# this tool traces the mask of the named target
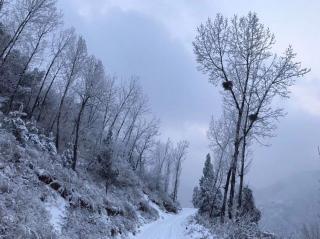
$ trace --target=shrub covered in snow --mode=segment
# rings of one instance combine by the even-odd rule
[[[217,239],[272,239],[276,239],[275,235],[261,231],[257,223],[251,222],[251,218],[242,218],[242,220],[236,221],[227,221],[224,223],[220,223],[218,220],[214,222],[208,220],[204,217],[199,214],[192,218],[190,222],[190,226],[187,231],[192,234],[200,228],[202,228],[202,231],[209,231],[208,235],[212,236],[212,238]]]
[[[222,198],[222,195],[219,187],[218,186],[218,176],[215,172],[213,166],[211,162],[210,154],[208,154],[206,158],[205,164],[203,170],[203,174],[199,182],[199,187],[195,187],[193,193],[193,197],[192,201],[194,206],[199,209],[199,213],[203,215],[203,216],[207,216],[211,218],[219,216]]]

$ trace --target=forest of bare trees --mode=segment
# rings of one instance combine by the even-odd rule
[[[65,29],[62,20],[62,12],[57,8],[57,0],[18,0],[14,1],[1,1],[0,64],[0,93],[5,102],[1,109],[7,114],[14,111],[20,111],[26,113],[25,118],[32,121],[48,135],[53,134],[58,152],[64,154],[68,151],[73,153],[69,167],[76,171],[79,164],[86,164],[88,169],[100,160],[106,160],[106,167],[110,169],[110,161],[118,161],[125,160],[129,168],[142,178],[155,175],[153,180],[159,190],[171,196],[173,201],[177,201],[178,188],[182,165],[188,145],[185,141],[178,142],[176,147],[168,140],[163,153],[162,144],[159,140],[159,120],[153,116],[146,96],[143,92],[138,78],[122,79],[108,74],[101,61],[89,53],[85,39],[77,34],[74,29]]]

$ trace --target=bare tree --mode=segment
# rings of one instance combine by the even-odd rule
[[[229,175],[230,171],[227,164],[230,164],[232,156],[232,143],[231,141],[233,137],[233,118],[231,114],[224,113],[223,117],[219,120],[212,119],[210,125],[208,132],[208,138],[210,143],[210,147],[213,152],[215,156],[214,165],[215,172],[214,183],[214,187],[216,190],[214,197],[216,199],[224,179],[228,178],[227,175]],[[226,205],[226,200],[227,190],[229,183],[227,179],[224,188],[224,199],[221,206]],[[214,200],[213,199],[210,215],[211,217],[212,215],[215,204]]]
[[[111,114],[113,105],[115,100],[116,90],[115,83],[115,79],[110,77],[107,77],[106,83],[104,87],[104,91],[102,95],[101,94],[100,102],[102,106],[102,109],[101,109],[103,117],[100,131],[99,135],[97,139],[95,148],[100,147],[102,142],[103,135],[105,131],[107,125],[111,118]]]
[[[59,149],[60,125],[61,116],[64,104],[65,99],[72,83],[79,77],[82,71],[87,55],[87,50],[85,40],[81,37],[79,37],[76,44],[70,44],[70,46],[68,50],[67,51],[66,66],[65,77],[66,84],[62,94],[62,98],[61,98],[58,110],[56,124],[56,145],[57,149]]]
[[[40,19],[43,21],[36,21],[32,26],[30,33],[26,35],[26,40],[24,40],[25,44],[29,44],[24,48],[29,48],[29,55],[27,60],[21,73],[19,73],[19,77],[11,95],[9,101],[8,112],[11,110],[14,99],[17,93],[18,89],[25,74],[29,68],[32,62],[36,56],[41,54],[44,50],[46,46],[46,37],[58,27],[60,23],[60,16],[56,10],[55,5],[50,5],[50,10],[47,5],[48,14],[46,18]]]
[[[178,142],[176,147],[174,150],[173,155],[175,164],[174,169],[174,179],[172,197],[173,201],[175,202],[177,201],[178,191],[180,181],[180,177],[182,168],[182,163],[186,156],[188,147],[189,147],[189,143],[186,141],[182,141]]]
[[[10,15],[14,18],[12,19],[13,25],[12,23],[14,29],[10,39],[7,42],[0,53],[1,63],[0,67],[5,63],[8,57],[18,41],[22,35],[29,25],[46,22],[48,17],[54,12],[56,12],[56,0],[18,0],[15,5],[11,14]]]
[[[52,70],[54,71],[49,84],[44,94],[42,101],[39,106],[39,112],[37,117],[37,121],[40,121],[42,115],[46,104],[49,93],[50,92],[52,88],[54,83],[61,73],[63,66],[62,58],[57,64],[58,65],[53,66],[53,68]],[[51,132],[53,127],[52,125],[50,132]],[[56,118],[56,116],[53,117]],[[55,119],[54,120],[55,122]]]
[[[127,105],[130,104],[132,97],[135,97],[137,90],[137,83],[136,79],[133,78],[130,82],[127,89],[127,86],[123,85],[121,86],[118,92],[117,102],[115,107],[114,108],[114,112],[111,121],[110,126],[109,124],[107,135],[113,135],[114,128],[120,117],[123,112],[128,112],[125,110],[128,110]]]
[[[67,30],[60,32],[60,33],[57,39],[55,38],[52,39],[51,50],[50,48],[52,57],[47,68],[43,79],[40,87],[38,91],[32,107],[31,106],[30,118],[31,118],[35,109],[38,105],[40,100],[40,96],[47,80],[50,74],[54,67],[57,63],[59,59],[62,55],[64,51],[70,43],[74,37],[75,36],[74,29],[67,29]],[[61,67],[59,68],[58,66],[58,73],[54,73],[54,75],[50,84],[49,83],[48,92],[49,92],[55,79],[57,75],[60,71]],[[46,99],[46,97],[48,93],[46,92],[45,96],[43,99],[42,106]],[[41,111],[41,107],[40,107],[40,113]]]
[[[135,169],[139,169],[141,174],[145,163],[145,155],[150,152],[155,144],[155,138],[159,133],[159,121],[155,119],[152,119],[152,120],[145,124],[143,121],[143,126],[144,124],[145,128],[143,132],[142,137],[140,137],[140,141],[136,146],[136,150],[138,154]]]
[[[140,118],[144,117],[149,111],[147,103],[149,102],[147,100],[143,95],[141,91],[137,98],[136,96],[135,102],[132,105],[131,109],[130,110],[130,114],[128,120],[128,124],[127,128],[124,133],[122,141],[126,143],[127,145],[130,140],[135,127]]]
[[[245,17],[238,18],[236,15],[231,21],[218,14],[213,22],[209,19],[206,24],[202,24],[198,29],[198,34],[193,44],[200,70],[209,75],[210,82],[216,85],[221,82],[224,89],[224,103],[229,110],[234,112],[235,116],[234,145],[233,157],[230,164],[230,171],[227,176],[226,181],[230,181],[230,190],[228,204],[228,212],[229,218],[233,218],[233,210],[235,191],[237,168],[241,144],[244,138],[249,134],[260,136],[267,135],[268,130],[274,129],[269,125],[282,115],[282,111],[278,109],[274,109],[271,104],[274,97],[278,96],[283,97],[288,97],[289,93],[288,88],[294,84],[296,78],[304,76],[308,71],[308,69],[302,68],[300,63],[295,61],[295,55],[289,46],[282,57],[270,52],[275,42],[273,34],[259,22],[258,18],[255,13],[250,13]],[[223,204],[221,215],[221,219],[223,220],[226,208]],[[246,117],[250,122],[245,126]],[[241,206],[241,194],[238,204]],[[247,128],[243,133],[242,127]],[[228,190],[229,182],[225,188]]]
[[[172,173],[173,162],[173,158],[172,151],[170,151],[166,161],[164,175],[164,191],[167,193],[169,193],[169,189]]]
[[[77,92],[80,98],[80,107],[75,124],[75,138],[73,150],[73,158],[72,169],[75,170],[78,157],[78,149],[80,129],[82,116],[87,105],[91,101],[100,94],[100,90],[101,82],[105,79],[105,75],[102,63],[94,58],[95,57],[90,57],[86,62],[84,71],[83,75],[83,79],[78,85],[77,83],[77,88],[76,92]]]
[[[120,133],[123,129],[124,128],[127,121],[130,120],[130,116],[136,114],[132,111],[136,111],[138,117],[140,109],[136,110],[135,109],[135,104],[138,102],[139,94],[137,91],[135,91],[131,98],[127,102],[127,103],[124,109],[124,113],[121,119],[121,122],[118,127],[115,134],[115,139],[116,141],[119,139]],[[133,127],[136,120],[137,119],[134,119],[133,125]],[[136,118],[134,116],[131,118]],[[120,118],[119,119],[120,121]]]
[[[163,143],[160,141],[157,142],[153,157],[155,162],[155,168],[156,186],[158,190],[162,189],[163,183],[162,184],[163,176],[163,172],[166,162],[171,154],[170,151],[174,149],[171,148],[171,142],[169,138],[166,142],[167,143]]]

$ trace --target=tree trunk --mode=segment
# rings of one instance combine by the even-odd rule
[[[45,84],[46,81],[56,60],[58,56],[58,54],[56,54],[53,58],[50,64],[42,81],[42,83],[37,94],[36,98],[31,110],[30,114],[30,118],[31,118],[36,107],[39,102],[41,93]]]
[[[136,170],[135,165],[133,161],[133,153],[137,142],[139,138],[139,135],[137,134],[131,147],[129,151],[128,158],[128,160],[132,167],[134,171]]]
[[[234,152],[231,165],[231,172],[230,191],[228,205],[228,213],[229,219],[232,219],[233,215],[233,208],[235,192],[236,176],[237,167],[237,163],[239,155],[239,149],[241,141],[240,135],[242,118],[243,114],[243,110],[244,100],[243,103],[239,112],[238,115],[237,123],[236,128],[234,146]]]
[[[173,197],[172,198],[175,203],[177,199],[178,182],[178,175],[176,175],[174,187],[173,193]]]
[[[28,59],[27,63],[25,65],[23,70],[20,75],[17,83],[14,90],[13,94],[11,96],[9,102],[8,111],[9,113],[12,107],[13,102],[16,95],[19,87],[23,78],[34,56],[37,52],[40,45],[42,39],[44,35],[42,34],[38,39],[37,43],[30,56]]]
[[[229,219],[232,219],[233,217],[233,209],[234,199],[235,191],[236,175],[236,170],[234,166],[233,165],[231,172],[230,189],[230,191],[228,203],[228,215]]]
[[[72,168],[75,172],[76,166],[76,165],[78,158],[78,146],[79,136],[79,132],[81,121],[82,114],[87,100],[86,100],[82,102],[81,106],[76,122],[75,143],[74,141],[73,156]]]
[[[71,70],[69,76],[68,74],[67,82],[63,95],[60,102],[57,118],[57,122],[56,139],[56,146],[57,150],[59,150],[59,146],[60,130],[60,120],[63,106],[64,102],[66,96],[72,81],[73,76],[74,78],[76,64],[77,60],[79,56],[80,55],[78,55],[72,59],[72,65]],[[77,48],[77,52],[78,54],[78,49]]]
[[[246,150],[246,138],[244,138],[243,141],[242,149],[241,162],[240,176],[240,180],[238,196],[238,209],[240,209],[242,205],[242,193],[243,189],[244,175],[245,154]]]
[[[175,203],[177,199],[177,198],[179,178],[179,173],[181,165],[179,164],[181,163],[179,158],[179,162],[178,160],[177,165],[175,179],[174,188],[173,192],[173,196],[172,198]]]
[[[104,114],[102,125],[99,136],[97,137],[96,142],[94,148],[94,152],[96,152],[98,147],[100,147],[102,142],[103,135],[107,124],[110,118],[109,116],[107,120],[107,117],[109,110],[108,102],[107,105],[105,109]]]
[[[237,162],[239,154],[239,149],[240,143],[238,138],[235,143],[235,150],[233,158],[233,161],[231,169],[231,173],[230,190],[228,206],[228,213],[229,219],[232,219],[233,217],[233,208],[235,192],[236,176],[237,166]]]
[[[145,149],[143,149],[139,154],[137,162],[135,168],[136,170],[139,166],[139,168],[141,174],[142,164],[142,160],[143,154]]]
[[[228,193],[229,185],[231,174],[231,166],[228,171],[228,172],[225,185],[224,187],[224,191],[223,202],[221,209],[221,218],[220,218],[222,223],[224,223],[225,211],[226,211],[227,197]]]
[[[46,102],[47,97],[52,87],[55,80],[61,69],[61,67],[59,67],[52,79],[46,91],[41,104],[39,108],[39,113],[37,119],[37,121],[40,121],[41,117],[43,112],[44,106]]]
[[[19,38],[26,25],[29,21],[30,20],[31,12],[28,13],[28,14],[22,22],[21,22],[16,31],[6,46],[5,46],[0,55],[1,59],[2,59],[1,66],[2,67],[5,62],[6,62],[7,58],[10,54],[12,50],[15,45],[15,44]]]
[[[59,150],[59,146],[60,130],[60,121],[62,112],[63,104],[64,106],[64,101],[66,96],[71,82],[70,79],[68,81],[62,97],[60,103],[58,111],[56,126],[56,146],[57,150]]]
[[[17,29],[8,43],[4,48],[1,53],[0,55],[1,61],[2,59],[0,67],[4,66],[3,65],[6,61],[11,52],[19,38],[24,29],[31,19],[31,18],[36,12],[38,10],[42,7],[45,2],[46,1],[42,1],[37,7],[36,10],[33,6],[32,10],[31,8],[28,13],[19,25]]]
[[[245,118],[245,123],[243,129],[243,140],[242,145],[241,160],[240,175],[240,180],[238,196],[238,206],[237,204],[238,212],[241,207],[242,205],[242,195],[244,178],[245,160],[246,152],[247,140],[247,136],[248,136],[246,132],[248,123],[249,114],[249,110],[247,107]]]
[[[119,128],[118,128],[115,138],[116,142],[117,141],[122,128],[127,118],[130,111],[130,108],[128,108],[123,118]]]
[[[167,193],[169,189],[169,184],[171,172],[171,165],[168,161],[166,167],[165,183],[164,187],[164,191]]]

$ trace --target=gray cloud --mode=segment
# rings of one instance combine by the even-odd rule
[[[320,38],[319,31],[313,31],[317,29],[319,2],[310,0],[307,5],[302,1],[252,1],[248,0],[223,2],[219,1],[156,1],[102,0],[85,1],[81,0],[60,1],[60,5],[64,10],[67,24],[74,25],[87,40],[89,50],[103,60],[108,72],[125,78],[134,75],[139,76],[145,92],[149,96],[152,110],[161,120],[163,138],[170,137],[174,140],[187,138],[191,143],[189,157],[185,163],[182,176],[181,199],[186,206],[190,201],[193,186],[198,182],[207,150],[206,130],[212,113],[217,118],[221,109],[221,102],[218,90],[207,82],[207,78],[197,71],[191,44],[197,25],[209,16],[214,16],[218,11],[230,16],[235,13],[245,14],[250,10],[256,11],[264,22],[274,31],[278,40],[276,50],[280,52],[291,42],[306,66],[313,67],[313,73],[292,89],[293,97],[286,105],[289,115],[279,122],[278,137],[269,140],[272,146],[265,148],[256,145],[253,150],[253,163],[247,180],[255,187],[263,187],[299,170],[319,168],[316,149],[319,142],[317,124],[319,117],[319,80],[320,69],[317,64],[320,49],[316,48]],[[308,7],[308,14],[296,14],[304,7]],[[272,179],[266,173],[272,173]]]

